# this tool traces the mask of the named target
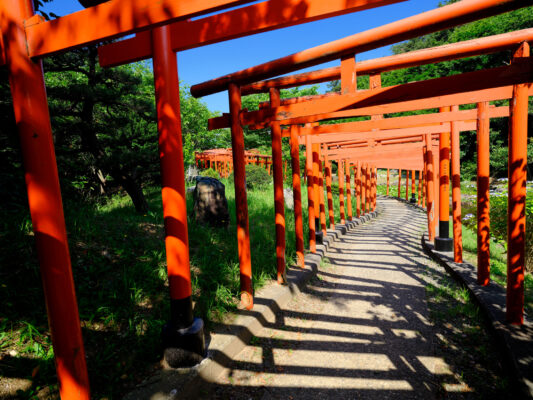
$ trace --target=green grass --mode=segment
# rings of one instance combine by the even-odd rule
[[[127,196],[115,195],[104,204],[64,203],[73,271],[87,357],[93,397],[119,397],[144,378],[153,368],[158,368],[160,331],[169,316],[168,294],[160,189],[145,188],[150,210],[145,216],[137,214]],[[51,343],[31,223],[26,210],[0,210],[0,296],[2,303],[0,310],[0,376],[27,379],[32,385],[30,389],[18,395],[23,399],[37,396],[58,397]],[[225,181],[231,219],[229,228],[212,228],[196,224],[190,213],[189,220],[190,254],[195,314],[204,318],[208,326],[219,321],[236,309],[239,295],[239,273],[236,238],[234,189],[231,183]],[[248,191],[249,214],[252,255],[253,284],[255,291],[275,276],[275,235],[272,185],[267,187]],[[294,236],[294,212],[286,208],[287,265],[295,262]],[[305,245],[308,249],[307,187],[302,182],[302,196]],[[338,186],[335,182],[332,189],[336,223],[340,224]],[[506,269],[498,267],[498,255],[494,252],[492,269],[495,281]],[[527,298],[530,307],[532,282],[529,274],[526,279]],[[396,182],[391,174],[391,196],[395,196]],[[188,210],[192,210],[192,198],[187,197]],[[468,234],[465,230],[465,250],[468,250]],[[385,192],[384,185],[379,185],[377,194]],[[353,216],[357,199],[352,196]]]
[[[455,283],[442,268],[434,263],[430,263],[426,271],[430,278],[426,286],[427,299],[430,315],[435,331],[436,357],[443,358],[453,371],[453,376],[447,375],[437,375],[436,380],[440,385],[438,398],[446,398],[451,395],[460,398],[504,398],[510,394],[509,380],[501,363],[497,345],[487,329],[483,318],[477,306],[472,299],[469,291]],[[458,380],[460,384],[459,389],[465,393],[454,393],[449,391],[448,384],[454,384]]]
[[[150,211],[144,215],[136,214],[128,196],[115,195],[103,204],[64,203],[73,271],[93,396],[115,398],[124,393],[159,364],[159,334],[169,315],[168,292],[160,189],[144,188]],[[0,224],[0,298],[5,299],[0,315],[0,375],[28,379],[32,384],[31,388],[19,396],[29,398],[48,389],[50,398],[58,396],[52,348],[31,225],[26,210],[13,213],[3,213]],[[220,321],[237,308],[239,297],[239,269],[237,251],[234,190],[232,182],[224,180],[231,220],[229,228],[214,228],[197,224],[192,215],[192,196],[187,197],[190,256],[195,314],[203,318],[209,326]],[[275,277],[275,233],[272,185],[248,191],[249,217],[254,291]],[[295,263],[294,214],[292,210],[286,209],[286,257],[288,266]],[[305,248],[308,248],[307,187],[302,181],[302,193]],[[336,223],[340,223],[338,184],[334,184],[332,189]],[[354,195],[352,200],[354,216],[356,200]]]
[[[500,243],[492,241],[490,244],[490,268],[491,280],[504,287],[506,286],[507,266],[507,255],[504,246]],[[462,233],[463,245],[463,259],[477,267],[477,234],[469,228],[463,225]],[[530,316],[533,311],[533,278],[532,274],[526,272],[524,282],[525,310]]]
[[[506,287],[507,265],[506,241],[507,201],[507,195],[505,189],[500,193],[491,194],[491,232],[492,236],[490,245],[491,263],[491,279],[502,286]],[[476,221],[475,216],[477,211],[476,182],[461,182],[461,192],[463,196],[462,203],[463,226],[462,233],[464,256],[465,261],[477,266],[477,248]],[[528,254],[526,261],[529,270],[531,269],[533,254],[533,192],[528,188],[526,200],[526,254]],[[530,270],[525,274],[525,309],[528,314],[533,313],[533,276]],[[390,181],[389,196],[396,197],[398,192],[397,187],[397,175],[391,174]],[[380,184],[377,188],[378,195],[386,195],[386,184]],[[401,198],[405,198],[405,174],[404,172],[401,194]],[[381,181],[386,181],[386,175],[381,177]]]
[[[137,215],[128,197],[117,194],[101,205],[73,204],[66,202],[65,210],[73,270],[93,397],[118,398],[158,365],[160,332],[169,315],[168,293],[160,189],[146,188],[145,192],[151,210],[145,215]],[[2,215],[0,229],[0,298],[4,299],[0,313],[0,376],[23,378],[32,381],[32,388],[19,396],[32,397],[39,387],[52,391],[48,397],[58,396],[49,330],[29,217],[23,212]],[[189,226],[190,256],[195,314],[204,318],[208,326],[221,320],[227,313],[236,309],[239,295],[239,273],[235,219],[234,188],[230,184],[226,188],[231,219],[229,228],[213,228],[196,224],[190,212]],[[258,289],[275,276],[275,233],[272,186],[249,191],[248,196],[254,290]],[[287,209],[287,263],[292,264],[295,258],[293,213]],[[192,210],[192,198],[187,197],[188,210]]]

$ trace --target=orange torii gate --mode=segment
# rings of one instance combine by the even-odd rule
[[[89,399],[89,386],[68,246],[45,88],[41,59],[50,55],[135,33],[134,38],[99,48],[103,64],[109,66],[153,57],[162,182],[163,210],[166,234],[165,241],[171,302],[171,317],[163,336],[165,346],[186,348],[204,355],[203,322],[193,316],[192,310],[182,145],[180,119],[176,51],[296,24],[398,2],[404,0],[356,0],[347,5],[344,0],[272,0],[194,20],[192,18],[252,2],[252,0],[191,0],[184,2],[169,0],[115,0],[49,21],[35,14],[31,0],[4,0],[0,5],[1,38],[0,65],[6,64],[8,70],[17,126],[20,134],[29,205],[36,241],[62,398]],[[234,23],[246,19],[246,24]]]
[[[445,128],[433,127],[439,135],[439,152],[435,151],[431,145],[431,134],[423,131],[429,127],[420,127],[426,145],[421,147],[425,158],[433,160],[439,154],[438,187],[431,178],[436,171],[432,163],[426,162],[427,174],[428,216],[434,217],[435,209],[439,210],[439,237],[435,238],[437,248],[446,249],[449,245],[449,203],[448,192],[450,177],[449,167],[450,147],[458,149],[459,125],[469,123],[462,120],[458,105],[476,103],[488,105],[488,101],[512,99],[512,107],[506,112],[511,117],[510,142],[518,143],[510,153],[510,159],[524,166],[526,162],[525,151],[527,139],[527,105],[528,85],[533,75],[533,66],[529,58],[527,40],[533,39],[533,30],[529,29],[515,33],[449,45],[382,59],[366,61],[368,68],[365,72],[370,75],[370,90],[357,90],[356,77],[360,63],[355,63],[355,53],[368,50],[408,35],[429,28],[426,24],[448,22],[459,15],[464,19],[466,7],[485,13],[490,2],[472,0],[452,4],[439,9],[361,33],[190,87],[191,93],[198,97],[228,89],[231,113],[210,120],[209,129],[231,127],[233,137],[242,141],[242,125],[254,129],[271,127],[273,143],[278,140],[280,125],[290,125],[291,148],[298,146],[298,131],[316,129],[311,123],[332,119],[372,115],[371,121],[355,122],[368,125],[368,135],[390,123],[382,114],[438,108],[440,113],[454,116]],[[515,256],[508,259],[507,321],[520,325],[523,321],[524,232],[520,227],[524,225],[523,215],[525,194],[517,189],[526,180],[525,169],[516,167],[510,173],[509,247]],[[514,49],[515,56],[511,65],[390,87],[381,87],[380,71],[389,70],[495,52],[504,49]],[[279,100],[279,88],[330,80],[341,77],[341,92],[293,99]],[[333,72],[318,71],[260,82],[255,82],[338,58],[342,65]],[[241,110],[240,95],[269,91],[271,99],[255,111]],[[310,248],[313,252],[315,224],[312,204],[314,200],[309,196]],[[458,192],[458,151],[454,151],[452,162],[455,199]],[[476,119],[479,134],[480,105],[477,113],[470,112],[472,128]],[[313,154],[311,142],[306,141],[307,159]],[[277,249],[284,248],[284,237],[277,236]],[[436,117],[432,121],[421,123],[447,125]],[[276,212],[276,220],[284,221],[282,210]],[[280,185],[275,184],[276,200]],[[491,118],[485,110],[483,118]],[[431,199],[437,188],[439,195]],[[238,205],[246,210],[246,202]],[[454,220],[457,215],[454,202]],[[354,129],[345,130],[350,134]],[[411,121],[403,120],[408,125]]]
[[[233,172],[233,165],[232,148],[229,149],[211,149],[195,153],[195,163],[198,168],[212,168],[218,172],[220,176],[226,178]],[[272,162],[272,156],[261,154],[255,150],[250,150],[245,152],[245,165],[252,164],[260,166],[266,170],[270,176],[271,172]],[[284,169],[286,173],[287,164],[284,161]]]
[[[69,253],[42,67],[40,59],[53,54],[139,32],[136,37],[108,46],[109,66],[153,57],[162,183],[163,210],[166,234],[165,241],[171,302],[171,317],[163,335],[166,347],[183,347],[204,354],[202,321],[194,317],[192,309],[186,209],[176,52],[188,48],[344,13],[393,3],[398,0],[356,0],[346,7],[346,1],[294,0],[272,0],[196,20],[191,18],[252,2],[248,0],[190,0],[186,2],[167,0],[114,0],[50,21],[45,21],[34,13],[31,0],[5,0],[0,4],[1,40],[0,64],[5,64],[8,69],[16,121],[21,141],[30,211],[36,240],[52,336],[61,397],[89,399],[89,386]],[[527,43],[521,46],[510,66],[452,77],[356,93],[354,54],[431,32],[529,5],[529,0],[466,0],[312,49],[276,62],[257,67],[193,88],[196,95],[223,90],[229,90],[230,114],[223,120],[231,127],[235,173],[239,253],[242,283],[242,304],[252,308],[251,266],[244,172],[244,147],[241,125],[268,124],[272,131],[274,178],[275,184],[278,267],[278,281],[283,281],[284,259],[281,237],[284,233],[283,194],[280,190],[281,172],[281,125],[349,116],[355,112],[361,115],[380,114],[430,107],[439,107],[504,98],[512,98],[510,135],[509,228],[508,321],[522,323],[524,245],[523,223],[525,142],[527,138],[527,87],[532,71]],[[278,88],[270,88],[270,108],[252,112],[242,112],[239,86],[341,57],[342,94],[287,104],[280,100]],[[234,23],[249,15],[256,15],[245,24]],[[478,117],[486,122],[486,112]]]
[[[355,163],[356,169],[355,183],[357,200],[357,216],[360,216],[359,203],[369,204],[366,198],[368,194],[362,181],[368,181],[367,171],[368,165],[372,166],[370,181],[372,183],[370,201],[374,210],[376,198],[374,178],[373,174],[377,175],[377,169],[387,169],[387,195],[389,187],[389,169],[407,168],[413,172],[412,188],[413,198],[415,191],[414,170],[421,172],[425,169],[425,161],[423,153],[425,146],[424,136],[418,135],[410,136],[404,134],[403,141],[395,138],[392,143],[385,140],[390,138],[382,130],[370,139],[362,140],[354,147],[350,141],[337,142],[333,140],[336,134],[325,134],[312,136],[312,139],[323,142],[325,158],[339,159],[340,164],[343,159],[346,163],[346,182],[351,182],[350,165]],[[421,201],[421,176],[419,172],[419,204]],[[348,214],[351,218],[351,202],[348,197]],[[437,140],[437,148],[433,142],[434,149],[439,148]],[[348,187],[346,194],[350,195]],[[410,144],[409,148],[403,144]],[[339,176],[339,183],[343,178]],[[341,214],[343,213],[341,204]]]

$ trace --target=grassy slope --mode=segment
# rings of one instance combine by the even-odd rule
[[[128,197],[115,195],[105,205],[65,204],[65,210],[73,270],[87,356],[93,397],[116,397],[146,376],[147,369],[157,368],[159,333],[168,316],[168,304],[161,197],[158,188],[147,188],[146,192],[151,211],[144,215],[137,215]],[[0,376],[26,379],[29,386],[20,396],[30,398],[37,394],[47,397],[57,394],[53,356],[30,220],[26,212],[2,215],[0,229],[0,298],[7,299],[0,311]],[[189,239],[195,314],[204,318],[208,325],[221,319],[229,312],[236,309],[239,292],[239,273],[236,238],[234,189],[231,183],[225,182],[231,221],[228,229],[206,227],[195,223],[192,212],[189,213]],[[252,263],[255,291],[275,275],[275,233],[272,186],[248,192]],[[294,213],[286,209],[287,263],[292,264],[295,258],[294,241]],[[187,196],[188,209],[192,211],[192,196]],[[304,222],[304,234],[306,248],[308,231]],[[303,186],[304,204],[307,195]],[[304,208],[304,221],[308,211]]]
[[[143,378],[151,368],[157,368],[159,333],[168,315],[166,273],[160,191],[149,187],[147,195],[151,211],[145,215],[137,215],[127,197],[115,196],[106,205],[65,204],[74,275],[94,397],[117,397]],[[0,376],[27,379],[31,386],[19,396],[30,398],[36,393],[45,393],[42,389],[55,391],[55,372],[42,291],[30,223],[25,213],[4,213],[0,227],[0,297],[6,300],[0,312]],[[233,187],[228,183],[226,189],[232,223],[228,229],[216,229],[198,225],[189,217],[190,251],[196,316],[202,316],[208,323],[215,322],[236,308],[239,289],[239,275],[237,253]],[[255,290],[275,276],[274,219],[272,187],[251,191],[248,195],[254,283]],[[290,265],[294,260],[294,219],[292,210],[286,209],[287,260]],[[497,263],[503,256],[493,244],[493,275],[495,280],[502,280],[506,269]],[[307,248],[307,193],[303,184],[304,237]],[[335,219],[339,223],[338,185],[333,184]],[[471,232],[464,230],[464,250],[472,248]],[[528,301],[531,307],[532,279],[527,276]],[[396,194],[396,181],[391,178],[391,196]],[[188,209],[192,210],[192,199],[188,197]],[[355,197],[352,201],[355,216]],[[385,192],[382,185],[377,192]]]

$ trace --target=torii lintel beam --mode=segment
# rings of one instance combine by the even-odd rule
[[[505,67],[501,67],[490,70],[472,72],[443,78],[438,78],[425,81],[413,82],[398,86],[389,87],[351,94],[331,96],[285,106],[242,113],[240,122],[244,125],[251,125],[255,128],[263,126],[272,120],[279,120],[282,125],[301,124],[323,120],[341,118],[412,111],[488,101],[502,100],[511,98],[513,91],[512,84],[520,82],[504,83],[508,79],[530,82],[533,75],[533,64],[531,60],[526,60],[518,69],[522,71],[519,76],[512,77],[513,72]],[[229,120],[226,114],[220,117],[211,118],[208,122],[209,130],[229,127]],[[470,79],[488,79],[493,81],[474,82]],[[410,93],[406,100],[400,100],[403,93]],[[533,96],[533,85],[529,84],[529,94]],[[409,92],[410,88],[417,89],[416,93]],[[409,98],[419,97],[410,101]],[[489,86],[480,89],[479,86]],[[320,103],[322,107],[315,106]]]
[[[405,1],[407,0],[355,0],[348,2],[344,0],[333,0],[329,1],[317,0],[270,0],[196,20],[192,20],[175,22],[169,25],[171,36],[171,47],[176,52],[254,34],[354,12]],[[149,32],[140,32],[135,37],[103,46],[98,49],[100,66],[110,67],[146,59],[152,57],[151,37]]]
[[[465,92],[472,92],[490,89],[497,89],[511,85],[531,82],[533,75],[533,61],[525,58],[515,61],[512,65],[485,70],[466,73],[423,81],[359,92],[338,95],[279,107],[242,113],[242,121],[244,125],[248,125],[273,121],[285,121],[314,116],[323,116],[329,113],[341,112],[345,110],[397,104],[401,107],[412,101],[421,101],[417,109],[435,108],[435,105],[425,105],[428,98],[437,98],[437,102],[445,96],[456,95],[465,95]],[[482,100],[470,100],[463,99],[462,101],[454,101],[447,105],[471,103]],[[383,109],[382,113],[395,112]]]
[[[475,122],[477,110],[462,110],[455,112],[446,112],[430,114],[426,114],[403,117],[386,118],[382,120],[374,120],[350,122],[334,124],[325,124],[317,126],[294,126],[299,137],[310,135],[314,136],[311,140],[312,143],[326,143],[340,140],[351,139],[366,139],[373,138],[378,139],[384,136],[396,137],[403,135],[404,129],[411,128],[420,128],[420,131],[415,129],[417,133],[425,129],[424,133],[438,133],[446,129],[451,130],[450,122],[458,122],[459,131],[470,131],[472,127],[471,123]],[[509,117],[509,107],[505,106],[499,107],[491,107],[489,110],[489,118]],[[284,131],[283,136],[290,137],[289,131]]]
[[[229,83],[242,85],[277,76],[337,59],[345,55],[349,55],[366,51],[465,23],[531,5],[531,0],[464,0],[459,2],[451,4],[410,17],[341,39],[259,65],[192,86],[191,91],[193,96],[200,97],[222,91],[227,89]]]
[[[513,32],[439,46],[370,60],[366,60],[356,63],[355,69],[358,76],[362,75],[375,74],[393,70],[457,59],[496,52],[515,47],[525,41],[533,41],[533,28]],[[240,91],[242,95],[267,92],[271,88],[281,89],[336,80],[341,78],[340,66],[329,68],[258,82],[243,86]]]
[[[134,33],[173,22],[248,3],[253,0],[190,0],[186,1],[164,0],[113,0],[46,22],[42,17],[35,15],[25,22],[25,28],[27,40],[27,49],[29,57],[41,57]]]

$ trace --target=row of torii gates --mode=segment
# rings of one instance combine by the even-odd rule
[[[221,177],[226,178],[233,172],[233,164],[232,149],[210,149],[199,152],[195,152],[195,165],[201,169],[214,169]],[[250,164],[259,166],[267,171],[268,174],[271,175],[272,165],[272,156],[270,155],[260,154],[258,150],[247,150],[245,153],[245,164],[250,166]],[[285,169],[286,171],[286,163],[284,163]]]
[[[314,204],[322,204],[314,189],[320,182],[320,156],[325,160],[326,187],[331,176],[330,160],[340,161],[339,182],[354,163],[359,177],[366,167],[366,176],[376,176],[376,167],[423,171],[430,237],[445,244],[448,240],[449,153],[451,147],[456,259],[460,261],[459,230],[460,222],[458,137],[461,131],[478,130],[478,281],[482,286],[489,282],[489,258],[488,129],[490,118],[509,116],[509,182],[507,320],[513,324],[523,324],[527,117],[533,70],[527,42],[533,38],[532,29],[356,63],[356,54],[428,33],[531,5],[531,0],[464,0],[191,87],[195,97],[228,90],[230,113],[210,121],[210,127],[231,127],[237,211],[239,261],[243,305],[253,307],[251,259],[245,183],[243,126],[271,128],[272,140],[276,220],[276,243],[278,279],[282,282],[285,269],[284,242],[284,219],[281,162],[281,137],[290,136],[295,194],[299,194],[297,145],[306,143],[309,195],[310,250],[314,251],[315,214],[323,230],[324,217]],[[152,57],[158,122],[166,253],[172,313],[163,334],[165,348],[182,347],[204,355],[203,322],[193,316],[176,52],[225,40],[389,4],[404,0],[269,0],[246,6],[252,0],[114,0],[85,9],[48,22],[33,12],[32,0],[4,0],[0,3],[1,41],[0,63],[8,68],[16,122],[21,141],[29,205],[38,253],[62,399],[91,397],[70,259],[41,59],[50,55],[135,33],[134,37],[99,47],[99,63],[106,68]],[[512,63],[507,66],[391,87],[380,86],[380,72],[501,51],[513,50]],[[280,100],[279,89],[292,86],[341,79],[342,92],[304,98]],[[241,95],[269,91],[271,100],[256,111],[241,110]],[[340,67],[269,80],[264,80],[340,58]],[[440,108],[438,113],[382,119],[384,114]],[[322,124],[317,122],[356,116],[373,116],[369,121]],[[300,264],[304,260],[301,216],[296,227]],[[366,74],[371,76],[370,90],[358,90],[355,77]],[[489,107],[488,101],[510,99],[510,107]],[[435,213],[439,209],[439,238],[435,238]],[[477,104],[477,110],[458,110],[458,105]],[[370,190],[375,208],[375,177]],[[223,11],[238,4],[245,7]],[[351,193],[346,180],[347,197]],[[210,13],[214,15],[192,19]]]

